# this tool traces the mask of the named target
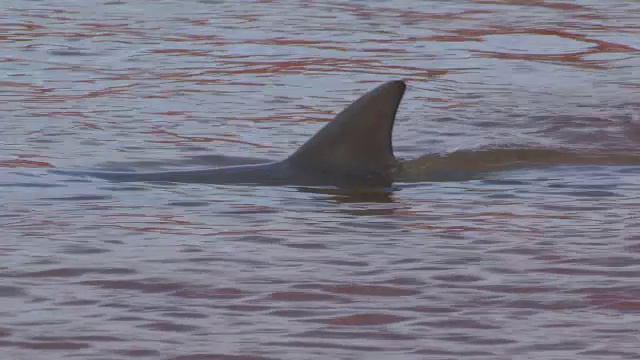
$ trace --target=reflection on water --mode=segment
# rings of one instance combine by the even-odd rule
[[[162,1],[63,2],[6,0],[0,13],[0,213],[0,357],[10,359],[332,359],[637,359],[640,298],[639,126],[640,4],[635,1],[347,1]],[[47,173],[51,167],[152,171],[247,164],[287,157],[349,102],[381,82],[401,78],[410,84],[399,112],[394,135],[395,153],[405,161],[399,182],[385,191],[138,183],[115,184],[96,179],[72,179]]]

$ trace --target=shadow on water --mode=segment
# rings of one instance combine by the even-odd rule
[[[337,206],[332,206],[330,211],[353,216],[374,216],[372,217],[396,215],[400,205],[394,197],[395,192],[401,189],[395,185],[390,188],[366,188],[348,189],[309,187],[295,187],[295,190],[306,193],[316,195],[316,199]]]
[[[297,190],[302,192],[314,194],[324,195],[326,200],[338,203],[393,203],[394,201],[392,196],[395,189],[383,188],[342,189],[332,188],[296,187]]]

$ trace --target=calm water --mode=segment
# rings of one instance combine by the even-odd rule
[[[0,20],[0,359],[10,359],[640,359],[640,2],[630,0],[532,1],[213,1],[30,1],[2,0]],[[48,174],[49,168],[183,169],[280,159],[296,149],[339,110],[376,85],[399,77],[410,84],[398,115],[394,137],[395,153],[420,171],[389,196],[351,195],[299,191],[295,188],[197,185],[120,184]],[[498,170],[481,179],[429,179],[439,169],[467,172]]]

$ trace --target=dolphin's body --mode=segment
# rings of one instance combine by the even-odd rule
[[[224,167],[202,170],[155,172],[142,173],[130,172],[96,172],[52,170],[60,174],[90,176],[114,181],[125,182],[133,181],[226,184],[247,184],[283,186],[287,185],[310,186],[333,186],[341,188],[358,187],[387,187],[391,186],[398,163],[393,153],[392,144],[392,132],[396,113],[406,88],[405,82],[397,80],[385,83],[368,92],[341,112],[295,152],[283,161],[253,165]]]

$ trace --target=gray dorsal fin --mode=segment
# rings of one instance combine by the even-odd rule
[[[365,94],[337,115],[331,122],[327,124],[286,160],[293,166],[305,168],[311,176],[330,178],[335,185],[344,185],[355,184],[387,186],[391,184],[395,159],[392,146],[392,132],[396,113],[406,88],[405,82],[399,80],[385,83]]]

